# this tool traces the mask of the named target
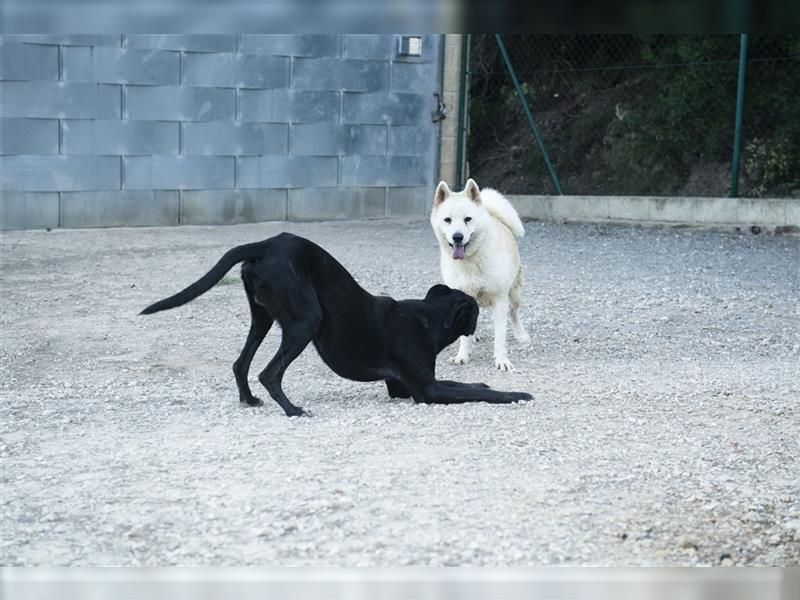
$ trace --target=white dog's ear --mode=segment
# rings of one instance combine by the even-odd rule
[[[440,181],[436,189],[434,199],[434,204],[435,206],[440,204],[446,200],[449,196],[451,192],[450,189],[445,181]]]
[[[477,184],[474,180],[470,178],[466,183],[464,190],[464,192],[474,203],[479,204],[481,201],[480,190]]]

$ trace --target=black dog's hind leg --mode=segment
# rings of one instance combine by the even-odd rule
[[[301,407],[293,405],[286,396],[281,387],[283,376],[290,363],[297,358],[311,341],[313,336],[302,324],[282,324],[283,331],[281,344],[277,352],[266,368],[259,374],[259,379],[271,396],[283,409],[287,416],[302,416],[307,414]]]
[[[283,409],[287,416],[300,416],[308,414],[300,407],[293,405],[286,396],[281,387],[283,376],[290,363],[298,357],[312,340],[316,334],[322,320],[322,311],[313,287],[297,285],[289,294],[287,290],[286,297],[291,299],[291,304],[286,304],[279,308],[278,320],[282,329],[282,339],[279,349],[266,368],[259,374],[259,379],[271,396]]]
[[[248,374],[254,355],[274,322],[268,311],[255,302],[249,286],[245,284],[251,315],[251,326],[243,350],[233,366],[233,370],[239,393],[240,402],[253,406],[263,405],[262,401],[253,395],[248,383]]]
[[[405,385],[401,381],[397,379],[390,378],[386,380],[387,388],[390,398],[411,398],[412,394]]]

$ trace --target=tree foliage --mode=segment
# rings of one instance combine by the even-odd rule
[[[729,164],[732,157],[738,74],[739,35],[514,35],[503,37],[529,103],[547,139],[557,167],[570,173],[577,169],[605,169],[616,193],[651,192],[673,193],[684,185],[698,164]],[[754,194],[786,193],[800,186],[800,64],[800,35],[750,35],[746,79],[743,130],[744,150],[743,191]],[[471,82],[469,112],[471,125],[468,155],[472,164],[478,164],[501,154],[500,147],[527,125],[514,89],[492,36],[472,36],[470,70]],[[538,177],[538,152],[534,149],[523,163]]]

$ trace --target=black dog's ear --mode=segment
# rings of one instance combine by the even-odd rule
[[[478,309],[477,304],[474,299],[467,297],[459,300],[452,306],[444,325],[445,329],[449,329],[459,322],[463,322],[464,326],[464,330],[460,335],[470,335],[474,332],[477,325]]]
[[[427,300],[433,298],[440,297],[446,295],[451,292],[451,288],[445,285],[441,284],[436,284],[429,289],[426,295],[425,299]]]

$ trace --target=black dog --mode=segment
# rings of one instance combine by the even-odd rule
[[[484,384],[468,384],[435,380],[435,361],[438,353],[461,336],[474,333],[479,312],[477,302],[465,293],[442,285],[431,287],[424,300],[399,301],[383,296],[373,296],[359,286],[347,270],[323,249],[309,240],[285,232],[265,241],[239,246],[229,250],[206,275],[180,292],[145,308],[141,314],[149,314],[183,305],[209,290],[237,263],[243,262],[241,273],[251,312],[251,327],[243,350],[233,367],[241,401],[251,405],[264,404],[250,392],[247,375],[252,359],[275,319],[281,326],[283,334],[279,350],[259,376],[260,381],[289,417],[307,414],[288,400],[281,387],[283,375],[288,366],[312,342],[327,365],[340,376],[358,381],[385,380],[391,397],[413,398],[416,402],[446,404],[472,402],[509,403],[532,398],[530,394],[519,392],[505,393],[491,390]]]

